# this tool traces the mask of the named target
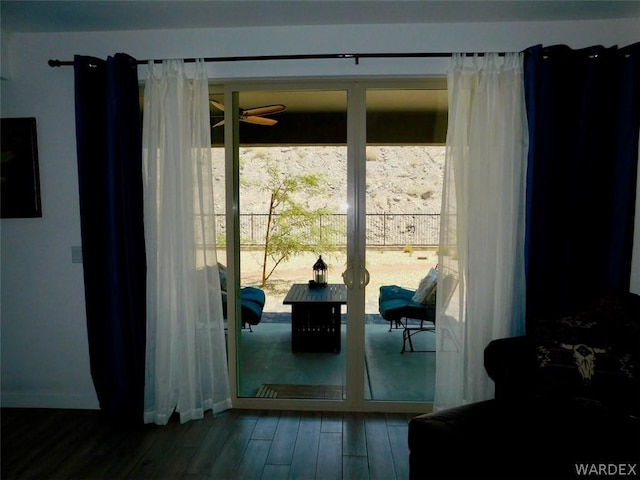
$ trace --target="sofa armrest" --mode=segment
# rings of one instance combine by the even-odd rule
[[[510,399],[520,400],[530,398],[535,382],[536,364],[536,356],[535,345],[531,338],[526,336],[519,336],[492,340],[484,350],[484,365],[488,375],[495,383],[495,398],[499,400]]]

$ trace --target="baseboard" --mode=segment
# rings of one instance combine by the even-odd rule
[[[82,409],[95,410],[99,409],[99,403],[95,395],[57,394],[22,393],[6,392],[2,392],[0,398],[0,406],[3,408],[45,408],[68,409]]]

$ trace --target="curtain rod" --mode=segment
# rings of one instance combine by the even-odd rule
[[[453,52],[424,52],[420,53],[352,53],[330,54],[308,54],[286,55],[246,56],[214,57],[206,57],[202,59],[205,62],[227,62],[250,61],[294,60],[323,59],[353,59],[356,65],[359,64],[360,59],[371,58],[445,58],[453,56]],[[64,61],[50,59],[48,63],[50,67],[73,66],[74,61]],[[462,53],[462,55],[469,57],[476,55],[484,57],[485,53]],[[194,63],[200,59],[194,58],[187,58],[182,60],[186,63]],[[136,60],[135,65],[147,64],[150,60]],[[152,63],[162,63],[162,60],[155,59]],[[498,56],[504,56],[505,52],[498,52]]]

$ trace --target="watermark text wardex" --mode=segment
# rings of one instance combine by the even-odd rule
[[[638,476],[637,463],[579,463],[575,465],[577,475],[582,476]]]

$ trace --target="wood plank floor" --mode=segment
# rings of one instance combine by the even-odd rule
[[[229,410],[214,417],[209,411],[204,419],[183,424],[174,419],[165,427],[150,425],[131,430],[109,423],[99,411],[83,410],[31,409],[2,408],[1,413],[1,478],[5,480],[16,479],[171,479],[249,480],[254,479],[342,479],[409,479],[407,442],[408,422],[413,414],[336,413]]]

